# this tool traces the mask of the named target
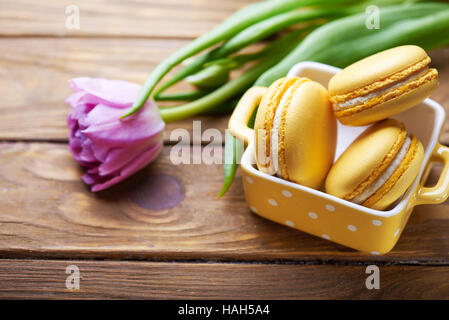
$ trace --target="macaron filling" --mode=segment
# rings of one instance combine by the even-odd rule
[[[406,157],[407,153],[410,148],[412,140],[408,134],[402,146],[397,154],[391,163],[379,177],[360,194],[353,198],[351,202],[358,204],[362,204],[379,190],[387,181],[400,166],[402,162]]]
[[[274,118],[271,130],[270,149],[270,162],[275,172],[276,176],[284,178],[282,174],[281,168],[279,164],[279,142],[281,138],[280,135],[280,126],[282,121],[282,115],[285,109],[289,105],[290,101],[290,97],[292,96],[294,92],[297,88],[297,86],[291,85],[284,94],[279,104],[276,109]]]
[[[383,88],[374,91],[365,95],[353,98],[343,102],[333,104],[338,108],[342,109],[354,106],[363,104],[375,97],[383,95],[389,91],[400,87],[406,85],[406,84],[419,78],[429,71],[428,65],[425,68],[411,74],[402,80],[398,82],[389,85]]]

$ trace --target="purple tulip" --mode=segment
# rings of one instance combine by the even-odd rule
[[[156,105],[150,101],[137,113],[122,120],[120,118],[131,107],[139,92],[140,86],[129,82],[96,78],[81,77],[70,80],[70,85],[74,93],[65,101],[73,107],[68,117],[69,137],[69,148],[78,163],[88,169],[82,177],[83,181],[91,186],[93,192],[103,190],[120,182],[148,164],[156,158],[163,146],[162,135],[165,124],[161,118]]]

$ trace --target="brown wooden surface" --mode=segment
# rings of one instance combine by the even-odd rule
[[[101,77],[113,79],[121,79],[138,83],[143,83],[148,74],[164,57],[186,44],[188,40],[140,39],[112,39],[36,38],[0,39],[0,94],[3,98],[0,107],[0,140],[67,141],[66,118],[70,108],[64,101],[71,91],[66,82],[71,78],[81,76]],[[449,78],[449,48],[442,48],[432,53],[433,65],[439,69],[441,85],[431,97],[449,109],[449,92],[448,88]],[[169,139],[171,131],[180,128],[192,133],[192,120],[201,120],[202,129],[216,128],[223,132],[227,126],[228,116],[197,116],[193,119],[189,119],[167,125],[166,143]],[[449,121],[441,138],[442,143],[449,144]],[[176,90],[189,90],[187,85],[179,85]]]
[[[168,125],[164,149],[158,160],[121,185],[95,195],[79,180],[82,172],[68,152],[66,118],[69,108],[63,101],[70,92],[66,81],[73,77],[86,76],[122,79],[142,83],[150,71],[166,56],[217,24],[236,9],[255,1],[245,0],[181,0],[134,2],[76,1],[81,11],[81,30],[67,30],[64,25],[66,1],[0,1],[0,193],[0,298],[277,298],[449,298],[449,202],[440,205],[416,207],[398,243],[392,252],[384,256],[367,255],[271,222],[250,213],[245,203],[239,174],[229,193],[222,200],[216,198],[223,182],[221,165],[173,165],[169,158],[172,148],[169,136],[174,129],[192,130],[192,119]],[[449,103],[449,47],[432,52],[433,63],[440,71],[440,86],[432,97],[447,107]],[[82,287],[78,293],[65,290],[65,267],[74,260],[82,271]],[[372,263],[381,266],[381,291],[369,291],[364,286],[364,266]],[[223,131],[227,124],[228,116],[198,116],[203,130],[213,128]],[[435,182],[441,169],[437,165],[429,179]],[[449,127],[440,140],[449,144]]]
[[[0,104],[0,140],[16,140],[67,141],[68,134],[66,120],[70,107],[64,101],[71,92],[67,84],[69,79],[81,76],[100,77],[112,79],[121,79],[142,84],[148,74],[164,57],[186,44],[187,40],[110,39],[36,38],[0,39],[0,94],[3,98]],[[194,118],[201,121],[202,129],[217,128],[223,131],[227,126],[227,116],[198,116]],[[180,128],[192,132],[192,118],[167,125],[166,142],[169,138],[172,130]],[[190,88],[178,85],[178,90],[186,90]]]
[[[365,285],[366,275],[366,265],[302,265],[187,263],[169,263],[65,260],[67,261],[3,260],[0,264],[0,298],[5,298],[90,299],[100,298],[115,299],[292,299],[401,299],[405,296],[411,299],[440,299],[449,293],[449,266],[380,266],[380,289],[367,290]],[[68,265],[77,265],[81,277],[79,290],[67,290],[65,284],[67,275],[65,272]],[[165,311],[167,315],[178,311],[173,308]]]
[[[169,159],[171,147],[166,147],[157,161],[122,185],[95,195],[80,181],[80,171],[64,144],[30,143],[0,144],[1,155],[0,160],[0,204],[0,256],[7,257],[47,256],[61,258],[123,258],[165,260],[265,261],[284,260],[301,262],[316,261],[368,261],[420,264],[433,264],[444,265],[449,263],[449,215],[449,203],[435,206],[421,206],[417,207],[398,244],[390,254],[383,256],[374,256],[361,253],[313,236],[270,222],[251,213],[245,204],[240,176],[228,194],[221,200],[216,199],[222,183],[222,165],[173,165]],[[183,189],[165,196],[153,195],[149,186],[160,183],[160,187],[166,186],[160,175],[172,176]],[[156,206],[163,205],[168,201],[180,202],[175,206],[165,210],[153,210]]]
[[[237,10],[248,4],[255,2],[254,0],[162,0],[131,1],[83,0],[72,1],[68,0],[47,0],[38,2],[31,0],[1,0],[0,5],[0,28],[2,35],[19,37],[28,36],[50,36],[118,37],[181,38],[191,38],[199,36],[209,30]],[[81,15],[79,30],[68,30],[65,26],[66,17],[65,12],[67,6],[74,4],[79,7]]]

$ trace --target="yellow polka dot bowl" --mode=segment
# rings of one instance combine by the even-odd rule
[[[443,107],[431,99],[426,99],[423,103],[393,117],[404,123],[408,129],[422,142],[425,150],[424,160],[419,173],[413,184],[402,197],[386,211],[379,211],[361,206],[325,193],[321,190],[316,190],[257,171],[253,139],[253,131],[246,126],[246,121],[254,109],[255,105],[239,106],[232,115],[229,126],[230,132],[238,138],[249,144],[241,158],[241,166],[244,190],[247,203],[252,212],[270,220],[355,249],[377,255],[388,253],[397,242],[415,205],[437,204],[445,201],[449,195],[449,148],[439,144],[439,137],[444,124],[445,114]],[[293,67],[288,76],[306,77],[318,82],[327,87],[329,79],[341,69],[314,62],[302,62]],[[339,124],[335,161],[366,127],[347,127]],[[437,184],[432,187],[424,187],[433,162],[440,162],[444,165]]]

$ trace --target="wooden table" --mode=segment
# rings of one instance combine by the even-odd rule
[[[66,118],[70,107],[63,102],[70,92],[66,80],[79,76],[114,78],[142,83],[151,70],[165,57],[214,26],[237,9],[253,1],[247,0],[175,0],[136,2],[32,0],[1,0],[0,8],[0,298],[233,298],[237,299],[344,298],[449,298],[449,202],[436,206],[417,206],[395,250],[384,256],[367,255],[310,235],[270,222],[250,213],[245,203],[239,174],[228,195],[218,201],[217,196],[222,184],[221,165],[173,165],[168,156],[173,144],[166,134],[166,144],[158,160],[120,186],[94,195],[80,180],[81,170],[68,152]],[[432,52],[433,63],[440,69],[441,85],[432,98],[449,107],[449,47]],[[80,30],[68,30],[65,26],[65,7],[73,2],[80,8]],[[372,264],[380,267],[381,290],[366,290],[366,266]],[[68,290],[65,284],[68,265],[77,265],[81,274],[80,290]],[[223,132],[228,117],[199,116],[203,129],[216,128]],[[192,119],[168,125],[167,133],[178,127],[192,131]],[[174,207],[154,210],[165,199],[176,202]],[[442,141],[449,143],[449,130],[445,130]],[[437,168],[432,171],[431,180],[435,180],[439,172]],[[155,185],[165,188],[161,193]],[[201,152],[201,148],[194,148],[193,152]]]

